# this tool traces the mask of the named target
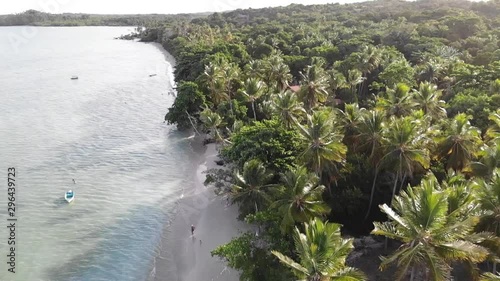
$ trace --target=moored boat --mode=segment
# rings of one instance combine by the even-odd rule
[[[75,197],[75,193],[71,190],[70,190],[66,192],[65,195],[65,200],[69,203],[73,201]]]

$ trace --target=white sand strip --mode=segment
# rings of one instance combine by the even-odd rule
[[[234,269],[228,268],[226,264],[217,257],[212,257],[210,252],[217,247],[230,241],[233,237],[237,237],[240,233],[250,230],[250,226],[243,222],[237,220],[238,212],[237,206],[226,206],[226,200],[216,196],[212,188],[206,188],[203,184],[206,176],[203,172],[208,169],[218,167],[214,162],[217,158],[217,152],[214,144],[208,144],[196,175],[196,187],[184,194],[184,198],[179,203],[177,215],[162,239],[162,246],[160,257],[156,263],[156,281],[210,281],[214,280],[235,281],[239,280],[239,274]],[[191,223],[195,226],[194,236],[191,235]]]

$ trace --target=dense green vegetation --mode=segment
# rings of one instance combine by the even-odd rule
[[[328,280],[364,280],[366,275],[346,264],[346,257],[352,249],[352,240],[341,238],[339,222],[347,233],[383,235],[400,247],[395,252],[387,252],[379,269],[396,268],[396,279],[448,280],[454,273],[453,268],[467,269],[467,280],[500,278],[493,274],[482,275],[480,270],[494,272],[500,255],[500,110],[500,1],[477,2],[441,0],[410,1],[380,0],[346,5],[335,4],[310,6],[294,5],[279,8],[238,10],[203,18],[151,25],[142,35],[143,40],[160,41],[177,59],[175,77],[179,86],[176,100],[165,120],[183,130],[193,128],[207,132],[220,144],[221,154],[235,174],[230,177],[221,172],[210,175],[240,209],[242,218],[260,227],[260,235],[248,233],[215,250],[212,254],[226,258],[232,267],[242,270],[242,280]],[[374,278],[374,272],[367,273],[368,278]]]
[[[189,20],[205,15],[201,14],[190,14],[168,15],[154,14],[144,15],[140,14],[134,15],[111,15],[89,14],[75,14],[71,13],[55,14],[46,13],[34,10],[29,10],[22,13],[7,15],[0,15],[0,26],[17,26],[21,25],[44,26],[141,26],[155,24],[159,22],[163,24],[180,20]]]

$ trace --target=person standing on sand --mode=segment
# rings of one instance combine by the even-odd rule
[[[191,232],[193,236],[194,234],[195,226],[193,225],[191,225]]]

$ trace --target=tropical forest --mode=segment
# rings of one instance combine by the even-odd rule
[[[212,255],[219,257],[241,272],[241,281],[412,280],[499,280],[500,244],[500,0],[473,2],[461,0],[378,0],[353,4],[297,5],[273,8],[237,10],[194,18],[179,17],[173,20],[149,22],[137,36],[143,41],[157,41],[176,58],[175,76],[177,91],[175,102],[166,111],[165,120],[179,129],[210,135],[206,142],[216,142],[224,168],[207,171],[207,184],[214,185],[219,194],[238,206],[240,218],[258,230],[245,233],[212,251]]]

